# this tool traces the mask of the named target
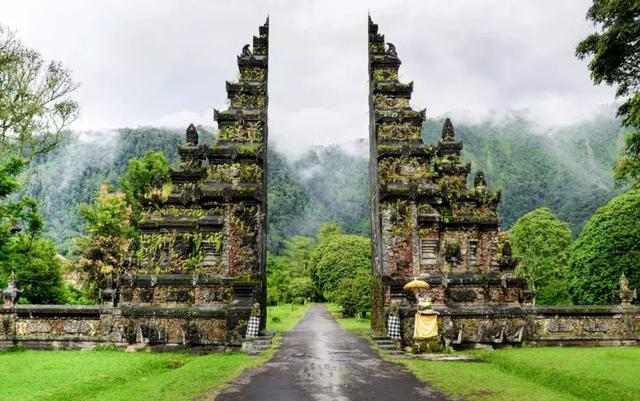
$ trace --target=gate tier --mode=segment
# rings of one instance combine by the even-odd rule
[[[413,84],[398,81],[398,71],[401,63],[394,45],[386,41],[369,17],[368,32],[370,136],[370,176],[372,236],[372,267],[375,278],[373,310],[374,328],[380,331],[384,329],[389,306],[393,302],[398,302],[402,308],[412,308],[415,301],[402,289],[405,284],[416,276],[430,284],[429,294],[435,305],[516,305],[529,299],[526,280],[515,276],[513,272],[514,264],[510,256],[510,244],[503,239],[499,231],[500,219],[496,210],[500,199],[500,192],[489,192],[482,170],[475,173],[472,186],[468,185],[469,164],[462,164],[460,158],[463,143],[456,141],[453,125],[449,119],[445,120],[440,141],[436,145],[424,144],[421,133],[426,110],[414,110],[410,104]]]

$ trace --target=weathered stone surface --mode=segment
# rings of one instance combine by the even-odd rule
[[[372,326],[377,332],[384,333],[390,306],[397,303],[402,311],[401,326],[405,345],[411,344],[413,335],[413,320],[417,301],[414,292],[403,290],[403,285],[416,277],[430,284],[427,293],[440,316],[440,344],[472,345],[482,343],[494,345],[527,343],[536,344],[636,344],[640,338],[639,310],[631,305],[636,293],[628,287],[626,279],[622,276],[619,295],[623,306],[534,308],[526,305],[531,298],[526,279],[513,274],[517,263],[511,254],[511,246],[507,236],[499,230],[500,220],[497,211],[501,193],[487,191],[487,178],[481,170],[475,173],[472,186],[468,185],[471,166],[461,162],[462,142],[456,141],[453,123],[447,118],[443,125],[441,139],[435,145],[423,144],[421,134],[425,110],[413,110],[409,104],[414,85],[398,82],[398,71],[401,63],[394,45],[386,43],[376,24],[369,20],[369,57],[370,163],[372,270],[374,276]]]

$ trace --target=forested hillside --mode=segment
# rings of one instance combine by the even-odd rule
[[[507,229],[522,215],[539,207],[548,207],[563,221],[568,223],[575,236],[580,232],[584,223],[596,210],[614,196],[612,170],[623,143],[623,136],[618,120],[601,115],[574,125],[542,133],[530,120],[515,114],[498,122],[490,120],[474,125],[456,124],[456,137],[464,142],[463,157],[472,164],[473,169],[481,168],[485,171],[489,187],[502,189],[501,215],[503,219],[503,228]],[[430,120],[425,124],[423,135],[426,141],[433,142],[439,137],[442,122]]]
[[[538,133],[532,122],[522,117],[513,116],[496,122],[490,120],[474,125],[456,124],[456,137],[464,142],[464,156],[475,167],[484,169],[490,186],[504,191],[501,211],[506,229],[523,214],[542,206],[548,207],[577,234],[588,217],[612,197],[612,167],[622,142],[618,120],[602,116],[545,134]],[[318,146],[294,158],[281,153],[287,149],[272,146],[269,153],[269,249],[273,254],[282,249],[284,240],[294,235],[313,236],[323,222],[332,221],[339,225],[345,233],[367,235],[369,230],[367,160],[368,142],[361,140],[347,146]],[[124,172],[131,157],[140,157],[148,150],[162,151],[173,164],[177,161],[176,147],[182,140],[183,132],[151,127],[103,132],[68,132],[62,145],[36,161],[25,176],[25,193],[32,195],[39,201],[46,221],[46,235],[54,240],[63,255],[72,249],[72,238],[82,232],[84,225],[79,209],[80,204],[91,201],[101,184],[108,183],[117,188],[119,176]],[[440,134],[441,121],[428,120],[424,128],[425,141],[435,142]],[[211,141],[213,136],[208,132],[206,141]]]

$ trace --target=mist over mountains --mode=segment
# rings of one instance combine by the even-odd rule
[[[502,190],[501,213],[505,230],[522,215],[538,207],[548,207],[567,223],[576,236],[592,213],[615,195],[612,178],[612,168],[623,143],[623,132],[618,121],[609,114],[600,114],[589,120],[541,133],[538,126],[524,115],[512,114],[502,118],[463,123],[454,121],[457,139],[464,141],[463,158],[472,164],[472,170],[484,169],[490,188]],[[285,154],[286,144],[273,143],[269,150],[268,195],[269,251],[276,253],[282,248],[284,241],[294,235],[313,235],[321,224],[328,221],[336,222],[347,233],[369,235],[368,142],[364,139],[338,145],[315,146],[298,155]],[[166,153],[170,163],[178,163],[176,148],[183,140],[183,130],[150,127],[131,128],[100,132],[68,132],[60,147],[35,161],[26,173],[23,193],[33,196],[39,201],[46,220],[46,235],[55,241],[60,252],[65,254],[73,248],[73,238],[84,231],[84,223],[79,208],[82,203],[91,202],[101,184],[107,183],[117,189],[119,176],[124,172],[131,157],[141,157],[148,149]],[[423,137],[429,143],[435,143],[440,135],[442,120],[430,118],[423,127]],[[198,127],[209,143],[214,135],[210,129]]]

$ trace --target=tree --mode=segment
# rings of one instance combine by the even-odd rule
[[[633,190],[616,197],[607,204],[599,209],[586,224],[584,229],[574,244],[572,252],[568,274],[569,292],[574,302],[580,304],[608,304],[616,302],[616,294],[621,275],[625,274],[629,280],[631,288],[640,288],[640,224],[640,190]]]
[[[90,283],[90,297],[95,300],[98,296],[97,289],[101,288],[111,280],[115,282],[120,278],[120,274],[129,250],[130,244],[135,235],[135,231],[131,224],[132,211],[126,200],[126,194],[119,192],[112,192],[107,185],[103,185],[96,197],[94,203],[90,205],[84,204],[81,209],[84,216],[87,221],[87,235],[78,239],[78,248],[82,255],[76,264],[76,269],[85,275],[85,283]]]
[[[359,315],[364,316],[371,311],[371,292],[372,278],[369,271],[358,270],[353,277],[347,277],[340,281],[337,288],[334,293],[336,303],[341,306],[342,312],[344,316],[352,316]]]
[[[121,188],[126,195],[126,201],[132,207],[134,220],[138,221],[141,211],[140,198],[154,186],[158,187],[168,181],[169,177],[169,167],[167,159],[163,153],[151,151],[147,151],[141,159],[134,158],[130,159],[127,170],[120,179]]]
[[[62,267],[61,262],[58,258],[54,242],[29,233],[20,233],[13,239],[9,252],[9,257],[5,265],[6,273],[15,272],[16,276],[17,287],[23,291],[20,301],[37,304],[58,304],[67,302],[66,291],[61,271]]]
[[[311,264],[314,268],[314,273],[312,277],[317,288],[318,296],[332,302],[340,303],[344,298],[338,295],[354,284],[342,282],[348,279],[356,279],[361,272],[369,276],[371,265],[371,250],[369,238],[352,235],[335,234],[328,237],[318,245],[313,254]],[[370,287],[368,282],[365,287]],[[358,283],[363,283],[360,279]]]
[[[517,272],[523,274],[528,280],[529,286],[534,294],[534,303],[547,304],[563,304],[570,303],[566,282],[566,271],[568,266],[572,241],[571,232],[567,225],[560,221],[548,208],[539,208],[521,217],[510,229],[510,238],[513,248],[513,253],[519,260]]]
[[[311,270],[309,265],[312,252],[316,245],[315,241],[311,238],[299,236],[295,236],[288,240],[284,241],[284,248],[281,256],[267,255],[268,304],[275,304],[282,301],[286,303],[293,302],[301,303],[305,300],[313,298],[314,292],[314,287],[311,278]]]
[[[616,95],[626,99],[618,110],[618,115],[623,118],[623,123],[632,129],[625,138],[625,149],[615,168],[615,178],[619,184],[630,182],[636,187],[640,186],[640,48],[638,44],[640,39],[640,3],[636,0],[594,0],[587,14],[587,19],[593,22],[598,31],[591,34],[576,46],[576,56],[581,59],[591,57],[589,68],[593,82],[597,84],[617,85]]]
[[[69,70],[65,69],[61,63],[53,61],[46,63],[39,53],[22,45],[15,37],[14,32],[0,25],[0,159],[5,159],[13,155],[29,160],[52,149],[60,143],[62,131],[78,118],[80,106],[68,96],[79,86],[73,81]]]
[[[65,301],[65,295],[61,272],[61,264],[57,257],[54,245],[52,241],[40,238],[44,227],[44,222],[36,202],[32,198],[24,197],[16,200],[10,198],[20,187],[17,178],[25,166],[25,161],[20,158],[14,156],[0,165],[0,281],[4,285],[11,272],[16,274],[17,286],[24,291],[21,300],[25,302],[40,303],[61,303]]]

